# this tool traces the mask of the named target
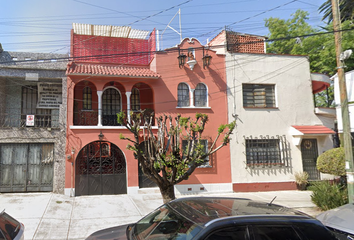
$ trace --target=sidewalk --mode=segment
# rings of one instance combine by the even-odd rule
[[[163,203],[160,193],[132,195],[111,195],[68,197],[68,196],[51,193],[19,193],[17,194],[0,194],[0,208],[6,210],[6,212],[21,222],[25,225],[25,239],[62,240],[78,240],[84,239],[93,232],[101,229],[123,224],[137,221],[145,215],[159,206]],[[218,196],[248,198],[254,200],[269,202],[275,197],[273,203],[293,208],[314,216],[320,213],[310,199],[311,191],[275,191],[273,192],[233,193],[205,194],[204,196]],[[176,198],[194,196],[196,195],[178,195]]]

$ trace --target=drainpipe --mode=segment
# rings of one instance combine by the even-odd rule
[[[74,191],[74,168],[75,170],[74,166],[75,160],[74,156],[75,154],[75,150],[76,149],[72,148],[71,155],[72,160],[71,165],[72,165],[71,170],[71,188],[70,197],[74,197],[75,196]]]

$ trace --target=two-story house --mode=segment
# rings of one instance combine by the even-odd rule
[[[179,115],[194,117],[197,112],[208,114],[210,120],[205,131],[205,143],[209,145],[216,138],[218,125],[227,123],[227,105],[225,63],[224,57],[204,48],[197,39],[185,39],[176,47],[156,52],[156,31],[142,31],[130,27],[104,26],[85,24],[73,24],[71,35],[71,59],[67,69],[67,94],[68,104],[65,188],[66,195],[88,195],[138,193],[141,189],[154,186],[142,173],[132,151],[126,149],[129,142],[120,139],[120,134],[131,138],[131,134],[126,128],[119,125],[116,114],[123,111],[129,116],[130,112],[145,109],[153,111],[156,116],[167,115],[175,116]],[[179,192],[220,191],[232,191],[229,149],[225,146],[209,159],[204,166],[197,169],[189,179],[176,186]],[[153,128],[157,133],[157,126]]]
[[[60,193],[64,193],[65,173],[65,145],[66,135],[65,131],[66,117],[66,97],[66,79],[65,72],[68,58],[68,54],[56,54],[21,52],[12,52],[4,51],[0,46],[0,174],[0,192],[35,192],[46,191]]]
[[[209,43],[210,49],[216,49],[218,53],[226,55],[226,70],[228,90],[228,112],[230,121],[235,117],[239,118],[236,138],[231,141],[231,163],[233,190],[237,192],[244,191],[260,191],[296,189],[294,173],[306,171],[309,175],[309,180],[318,180],[326,176],[321,176],[316,167],[316,161],[319,154],[333,147],[332,138],[335,116],[333,109],[323,109],[315,108],[313,98],[315,93],[325,90],[331,84],[328,76],[310,73],[308,57],[304,56],[278,55],[266,54],[264,37],[239,33],[231,31],[223,31]]]

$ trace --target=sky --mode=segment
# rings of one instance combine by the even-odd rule
[[[308,23],[315,27],[324,26],[321,15],[318,11],[319,6],[326,0],[219,0],[215,1],[207,0],[131,0],[125,1],[117,0],[5,0],[1,2],[0,27],[0,42],[5,51],[37,52],[42,53],[70,53],[70,33],[73,23],[120,26],[130,26],[135,29],[152,31],[155,27],[163,35],[160,44],[161,48],[168,48],[180,43],[180,27],[179,22],[181,22],[181,32],[182,38],[193,37],[205,44],[226,27],[238,32],[266,36],[270,33],[265,26],[265,19],[270,18],[290,19],[292,14],[299,8],[310,13]],[[179,20],[178,11],[182,21]]]

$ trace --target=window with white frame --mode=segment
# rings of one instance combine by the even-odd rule
[[[198,83],[196,87],[194,93],[194,103],[195,107],[207,107],[207,90],[206,86],[202,83]]]
[[[189,107],[190,105],[190,96],[189,91],[190,93],[189,86],[185,83],[180,83],[178,86],[178,101],[177,106],[180,107]]]
[[[131,97],[131,109],[132,111],[136,111],[140,110],[141,106],[140,108],[140,93],[138,89],[137,88],[133,88],[132,90]]]
[[[208,150],[208,141],[206,139],[202,139],[201,138],[200,143],[204,148],[204,149],[205,154]],[[182,149],[184,154],[186,154],[187,149],[189,140],[182,140]],[[208,167],[210,166],[209,157],[208,155],[204,160],[204,163],[198,167]],[[197,142],[198,141],[195,141],[195,145]]]
[[[276,107],[275,100],[275,85],[273,84],[242,84],[243,92],[243,106],[247,108],[247,107],[252,108],[272,108]]]

